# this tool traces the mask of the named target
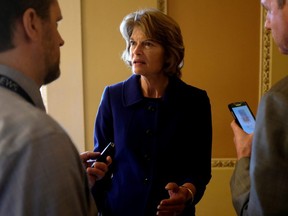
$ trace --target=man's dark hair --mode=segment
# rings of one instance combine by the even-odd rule
[[[56,0],[0,0],[0,52],[2,52],[13,48],[14,47],[13,42],[13,34],[15,26],[16,21],[17,21],[22,18],[22,17],[24,13],[28,8],[32,8],[36,11],[37,15],[43,19],[45,19],[49,18],[49,11],[51,3],[55,1]]]

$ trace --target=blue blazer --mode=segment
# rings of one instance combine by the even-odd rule
[[[133,75],[127,80],[105,88],[95,122],[95,130],[94,137],[95,151],[101,151],[112,140],[116,145],[111,168],[112,177],[108,176],[102,180],[97,182],[94,188],[94,194],[99,211],[107,215],[138,215],[156,215],[157,207],[161,200],[170,197],[165,189],[166,184],[170,182],[176,182],[179,186],[186,182],[192,182],[196,187],[197,191],[193,205],[187,207],[187,212],[183,215],[194,215],[195,209],[194,205],[200,200],[211,177],[211,150],[212,134],[210,102],[206,92],[186,84],[178,78],[170,78],[169,83],[162,99],[145,98],[142,94],[139,75]]]

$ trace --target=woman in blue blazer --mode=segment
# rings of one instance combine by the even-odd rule
[[[184,55],[184,48],[180,28],[174,20],[156,9],[145,9],[137,11],[126,16],[120,25],[120,29],[127,45],[122,57],[125,62],[131,67],[133,75],[125,81],[109,86],[105,88],[96,118],[94,138],[95,151],[102,151],[109,142],[115,142],[115,150],[109,174],[97,182],[94,188],[94,194],[99,211],[103,215],[147,216],[158,215],[195,215],[195,204],[200,200],[211,177],[211,146],[212,138],[211,111],[209,99],[205,91],[184,83],[180,78]]]

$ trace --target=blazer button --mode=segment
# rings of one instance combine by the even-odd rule
[[[144,185],[147,185],[149,181],[148,177],[147,179],[146,177],[144,180]]]
[[[153,135],[153,131],[149,129],[146,130],[146,135],[150,136]]]
[[[150,107],[149,105],[147,109],[150,111],[154,112],[155,111],[155,107],[150,105]]]
[[[147,161],[150,161],[150,158],[148,154],[145,154],[144,157]]]

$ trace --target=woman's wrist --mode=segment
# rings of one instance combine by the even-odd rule
[[[194,199],[195,196],[193,190],[188,187],[184,185],[182,185],[181,187],[180,185],[180,189],[182,187],[184,189],[188,191],[188,195],[187,198],[188,196],[186,203],[189,205],[193,203]]]

